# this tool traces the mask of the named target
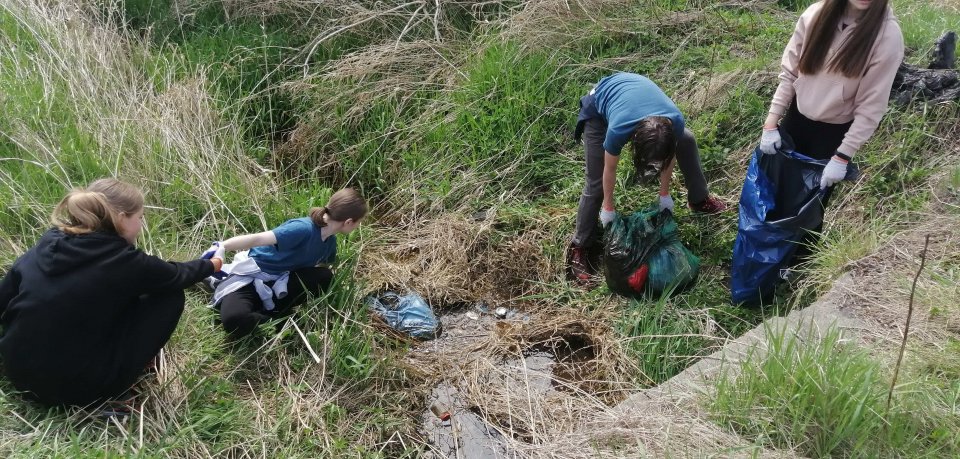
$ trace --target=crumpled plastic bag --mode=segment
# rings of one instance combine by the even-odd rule
[[[607,284],[611,291],[625,296],[658,295],[683,289],[694,281],[699,272],[700,260],[680,242],[677,224],[669,210],[662,210],[656,203],[647,208],[626,216],[618,216],[608,227],[604,236],[604,268]]]
[[[379,295],[367,297],[366,302],[370,310],[380,316],[388,326],[400,332],[421,340],[430,340],[439,336],[441,329],[439,320],[437,319],[428,303],[419,295],[412,292],[402,295],[388,291]]]

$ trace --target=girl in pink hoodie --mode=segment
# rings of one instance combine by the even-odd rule
[[[888,4],[889,0],[824,0],[810,6],[801,16],[783,54],[780,81],[763,127],[760,148],[763,153],[774,154],[781,146],[781,135],[786,134],[793,142],[795,151],[816,159],[831,159],[822,174],[821,187],[826,189],[845,177],[848,162],[873,134],[887,108],[893,80],[904,55],[904,44],[901,29]]]

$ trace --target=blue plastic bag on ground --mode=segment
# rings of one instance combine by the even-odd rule
[[[781,276],[781,271],[789,266],[799,246],[811,231],[818,231],[823,222],[824,205],[830,190],[820,190],[821,173],[828,160],[816,160],[791,150],[770,155],[764,154],[757,148],[748,168],[739,203],[738,231],[733,248],[731,297],[734,304],[756,305],[771,298]],[[851,164],[848,168],[846,180],[856,178],[857,168]]]
[[[440,332],[440,323],[427,302],[416,293],[408,293],[402,296],[389,291],[377,296],[370,296],[367,300],[368,307],[382,318],[389,327],[418,339],[427,340],[435,338]]]

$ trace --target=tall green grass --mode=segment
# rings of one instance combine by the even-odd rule
[[[36,240],[54,203],[70,188],[106,174],[137,182],[147,191],[149,225],[142,243],[151,252],[173,258],[192,256],[212,240],[272,227],[323,202],[331,190],[347,184],[363,189],[384,225],[367,228],[343,242],[342,263],[332,292],[302,308],[291,320],[264,326],[257,338],[227,347],[202,296],[193,294],[183,322],[168,349],[175,376],[154,388],[144,418],[122,427],[86,418],[84,413],[45,410],[23,401],[0,382],[1,450],[6,456],[169,456],[416,457],[426,447],[413,431],[423,403],[422,379],[397,362],[405,349],[369,328],[354,267],[366,241],[451,214],[498,208],[495,242],[535,229],[545,234],[543,252],[559,267],[582,185],[582,148],[570,139],[580,97],[601,77],[619,70],[647,73],[677,100],[698,140],[710,189],[731,204],[736,201],[746,162],[774,87],[778,58],[804,1],[784,1],[768,10],[698,1],[662,1],[566,12],[524,29],[498,21],[522,10],[522,1],[468,6],[443,4],[436,41],[430,4],[401,38],[408,15],[389,15],[337,35],[304,54],[327,31],[352,22],[357,9],[320,9],[312,17],[288,3],[125,1],[123,10],[10,0],[0,6],[0,159],[0,265],[6,266]],[[678,172],[673,188],[683,241],[705,261],[698,284],[672,299],[610,300],[605,289],[584,293],[547,272],[529,297],[550,300],[576,314],[613,320],[617,340],[639,369],[634,379],[642,387],[669,379],[728,337],[738,335],[770,316],[807,303],[853,258],[869,253],[908,211],[925,201],[945,142],[935,139],[957,116],[947,108],[916,114],[912,109],[892,110],[874,141],[860,155],[867,179],[834,198],[860,203],[835,214],[808,275],[815,288],[785,294],[776,307],[752,312],[728,303],[727,277],[736,216],[700,217],[683,208],[685,192]],[[792,407],[774,414],[800,426],[781,433],[777,423],[755,414],[781,409],[768,397],[766,411],[734,411],[725,422],[767,444],[841,454],[863,443],[848,432],[875,434],[875,414],[838,417],[824,404]],[[817,381],[860,383],[853,392],[826,393],[849,406],[873,406],[877,369],[867,360],[824,353],[781,358],[814,379],[781,389],[808,391]],[[940,401],[928,418],[911,413],[903,435],[867,451],[955,451],[940,429],[918,424],[938,422],[948,403]],[[940,33],[936,7],[910,3],[921,15],[900,14],[909,45],[919,49]],[[643,207],[655,199],[655,186],[627,188],[628,166],[619,177],[618,207],[624,212]],[[937,399],[957,401],[953,365],[945,363],[929,370],[928,382],[947,374]],[[867,220],[878,221],[878,237],[852,240]],[[379,66],[357,70],[354,53],[371,52]],[[808,363],[829,364],[836,375],[820,381]],[[841,426],[823,434],[799,428],[814,422]],[[774,384],[757,382],[743,393],[775,392]],[[897,413],[922,405],[904,394]],[[363,2],[371,11],[400,2]],[[842,369],[847,364],[874,374],[866,377]],[[725,74],[735,75],[731,84],[717,85]],[[730,381],[731,405],[739,389]],[[236,7],[265,7],[254,14]],[[308,347],[322,358],[317,365]]]
[[[782,329],[767,329],[767,348],[762,350],[755,348],[736,375],[728,374],[719,380],[716,393],[710,404],[712,415],[720,424],[763,446],[788,449],[812,457],[953,457],[960,453],[960,444],[956,437],[946,433],[956,429],[958,420],[950,392],[928,392],[924,382],[901,382],[897,400],[889,414],[885,410],[888,371],[855,344],[843,339],[837,328],[831,328],[818,338],[812,330],[805,339]]]
[[[264,170],[254,161],[239,113],[222,113],[211,94],[217,92],[198,66],[188,74],[180,61],[154,53],[147,43],[113,26],[110,15],[78,4],[11,1],[0,6],[0,83],[6,116],[0,121],[0,242],[4,247],[0,263],[6,266],[34,242],[47,225],[47,215],[68,189],[109,174],[133,182],[146,192],[148,224],[139,245],[152,254],[177,259],[191,257],[211,240],[272,227],[324,203],[332,190],[321,181],[296,187]],[[122,425],[96,416],[96,410],[45,409],[16,394],[8,382],[0,382],[0,409],[3,419],[0,450],[5,457],[80,457],[272,455],[311,457],[402,457],[406,447],[386,443],[392,434],[408,432],[396,413],[383,407],[411,404],[403,391],[392,389],[405,384],[405,376],[388,365],[389,353],[379,352],[359,297],[361,287],[352,280],[363,232],[344,241],[334,291],[303,308],[278,332],[266,326],[266,334],[233,347],[227,347],[202,294],[191,294],[180,327],[166,349],[169,377],[147,382],[142,417],[133,416]],[[306,349],[308,345],[325,359],[318,365]],[[243,85],[226,79],[220,83]]]

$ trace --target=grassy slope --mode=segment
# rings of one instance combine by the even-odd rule
[[[295,12],[225,18],[218,4],[178,18],[166,2],[127,3],[128,30],[152,30],[148,43],[132,42],[117,54],[123,99],[92,91],[81,104],[73,103],[84,81],[99,81],[98,89],[117,84],[103,75],[48,71],[55,62],[40,45],[44,37],[56,44],[72,40],[53,25],[46,31],[16,2],[4,3],[2,35],[17,46],[0,54],[0,84],[5,90],[0,156],[24,160],[0,162],[1,191],[0,240],[5,265],[37,238],[46,214],[67,187],[110,172],[147,184],[149,201],[165,208],[153,213],[146,246],[168,257],[187,256],[210,239],[272,226],[322,200],[331,187],[357,185],[376,202],[379,221],[352,239],[337,281],[344,287],[296,316],[312,348],[323,351],[323,365],[314,365],[292,324],[271,338],[227,349],[197,295],[169,349],[172,369],[166,383],[156,388],[144,418],[121,428],[60,411],[47,412],[22,401],[3,386],[3,449],[11,455],[100,455],[100,450],[151,455],[259,454],[312,457],[400,455],[405,448],[394,441],[400,433],[408,449],[417,450],[410,407],[416,412],[422,396],[408,387],[421,383],[392,358],[404,350],[378,336],[357,307],[361,286],[348,288],[361,242],[390,235],[392,223],[498,208],[494,240],[509,242],[535,227],[548,235],[540,242],[545,257],[560,261],[581,184],[580,151],[569,139],[576,99],[598,78],[616,69],[649,74],[678,100],[700,142],[704,167],[714,192],[734,203],[745,162],[775,83],[775,63],[796,13],[756,6],[724,7],[702,2],[664,1],[602,10],[609,20],[598,25],[575,13],[544,24],[535,41],[505,32],[532,33],[530,25],[483,29],[463,11],[446,11],[445,42],[425,51],[412,45],[405,61],[367,72],[349,72],[337,57],[396,35],[403,25],[384,20],[324,42],[310,58],[311,68],[299,68],[302,47],[322,29]],[[698,286],[682,296],[659,302],[609,301],[605,289],[584,293],[569,287],[555,271],[531,295],[613,325],[642,367],[632,377],[642,385],[669,378],[728,335],[736,335],[779,310],[747,311],[728,304],[725,280],[736,215],[704,219],[679,210],[683,241],[705,260]],[[894,111],[862,156],[869,179],[845,193],[852,204],[836,215],[804,290],[785,294],[780,306],[809,302],[845,261],[869,253],[876,245],[869,240],[849,244],[850,229],[879,220],[877,241],[914,205],[927,199],[928,153],[939,145],[924,134],[951,120],[952,113]],[[911,3],[911,15],[902,14],[908,46],[921,50],[949,20],[935,8]],[[638,208],[651,201],[655,191],[648,187],[623,192],[620,208]],[[131,101],[141,101],[133,123],[119,123]],[[433,35],[431,26],[415,26],[405,40]],[[678,180],[673,191],[681,203],[685,192]],[[482,12],[493,19],[506,14],[503,10]]]

